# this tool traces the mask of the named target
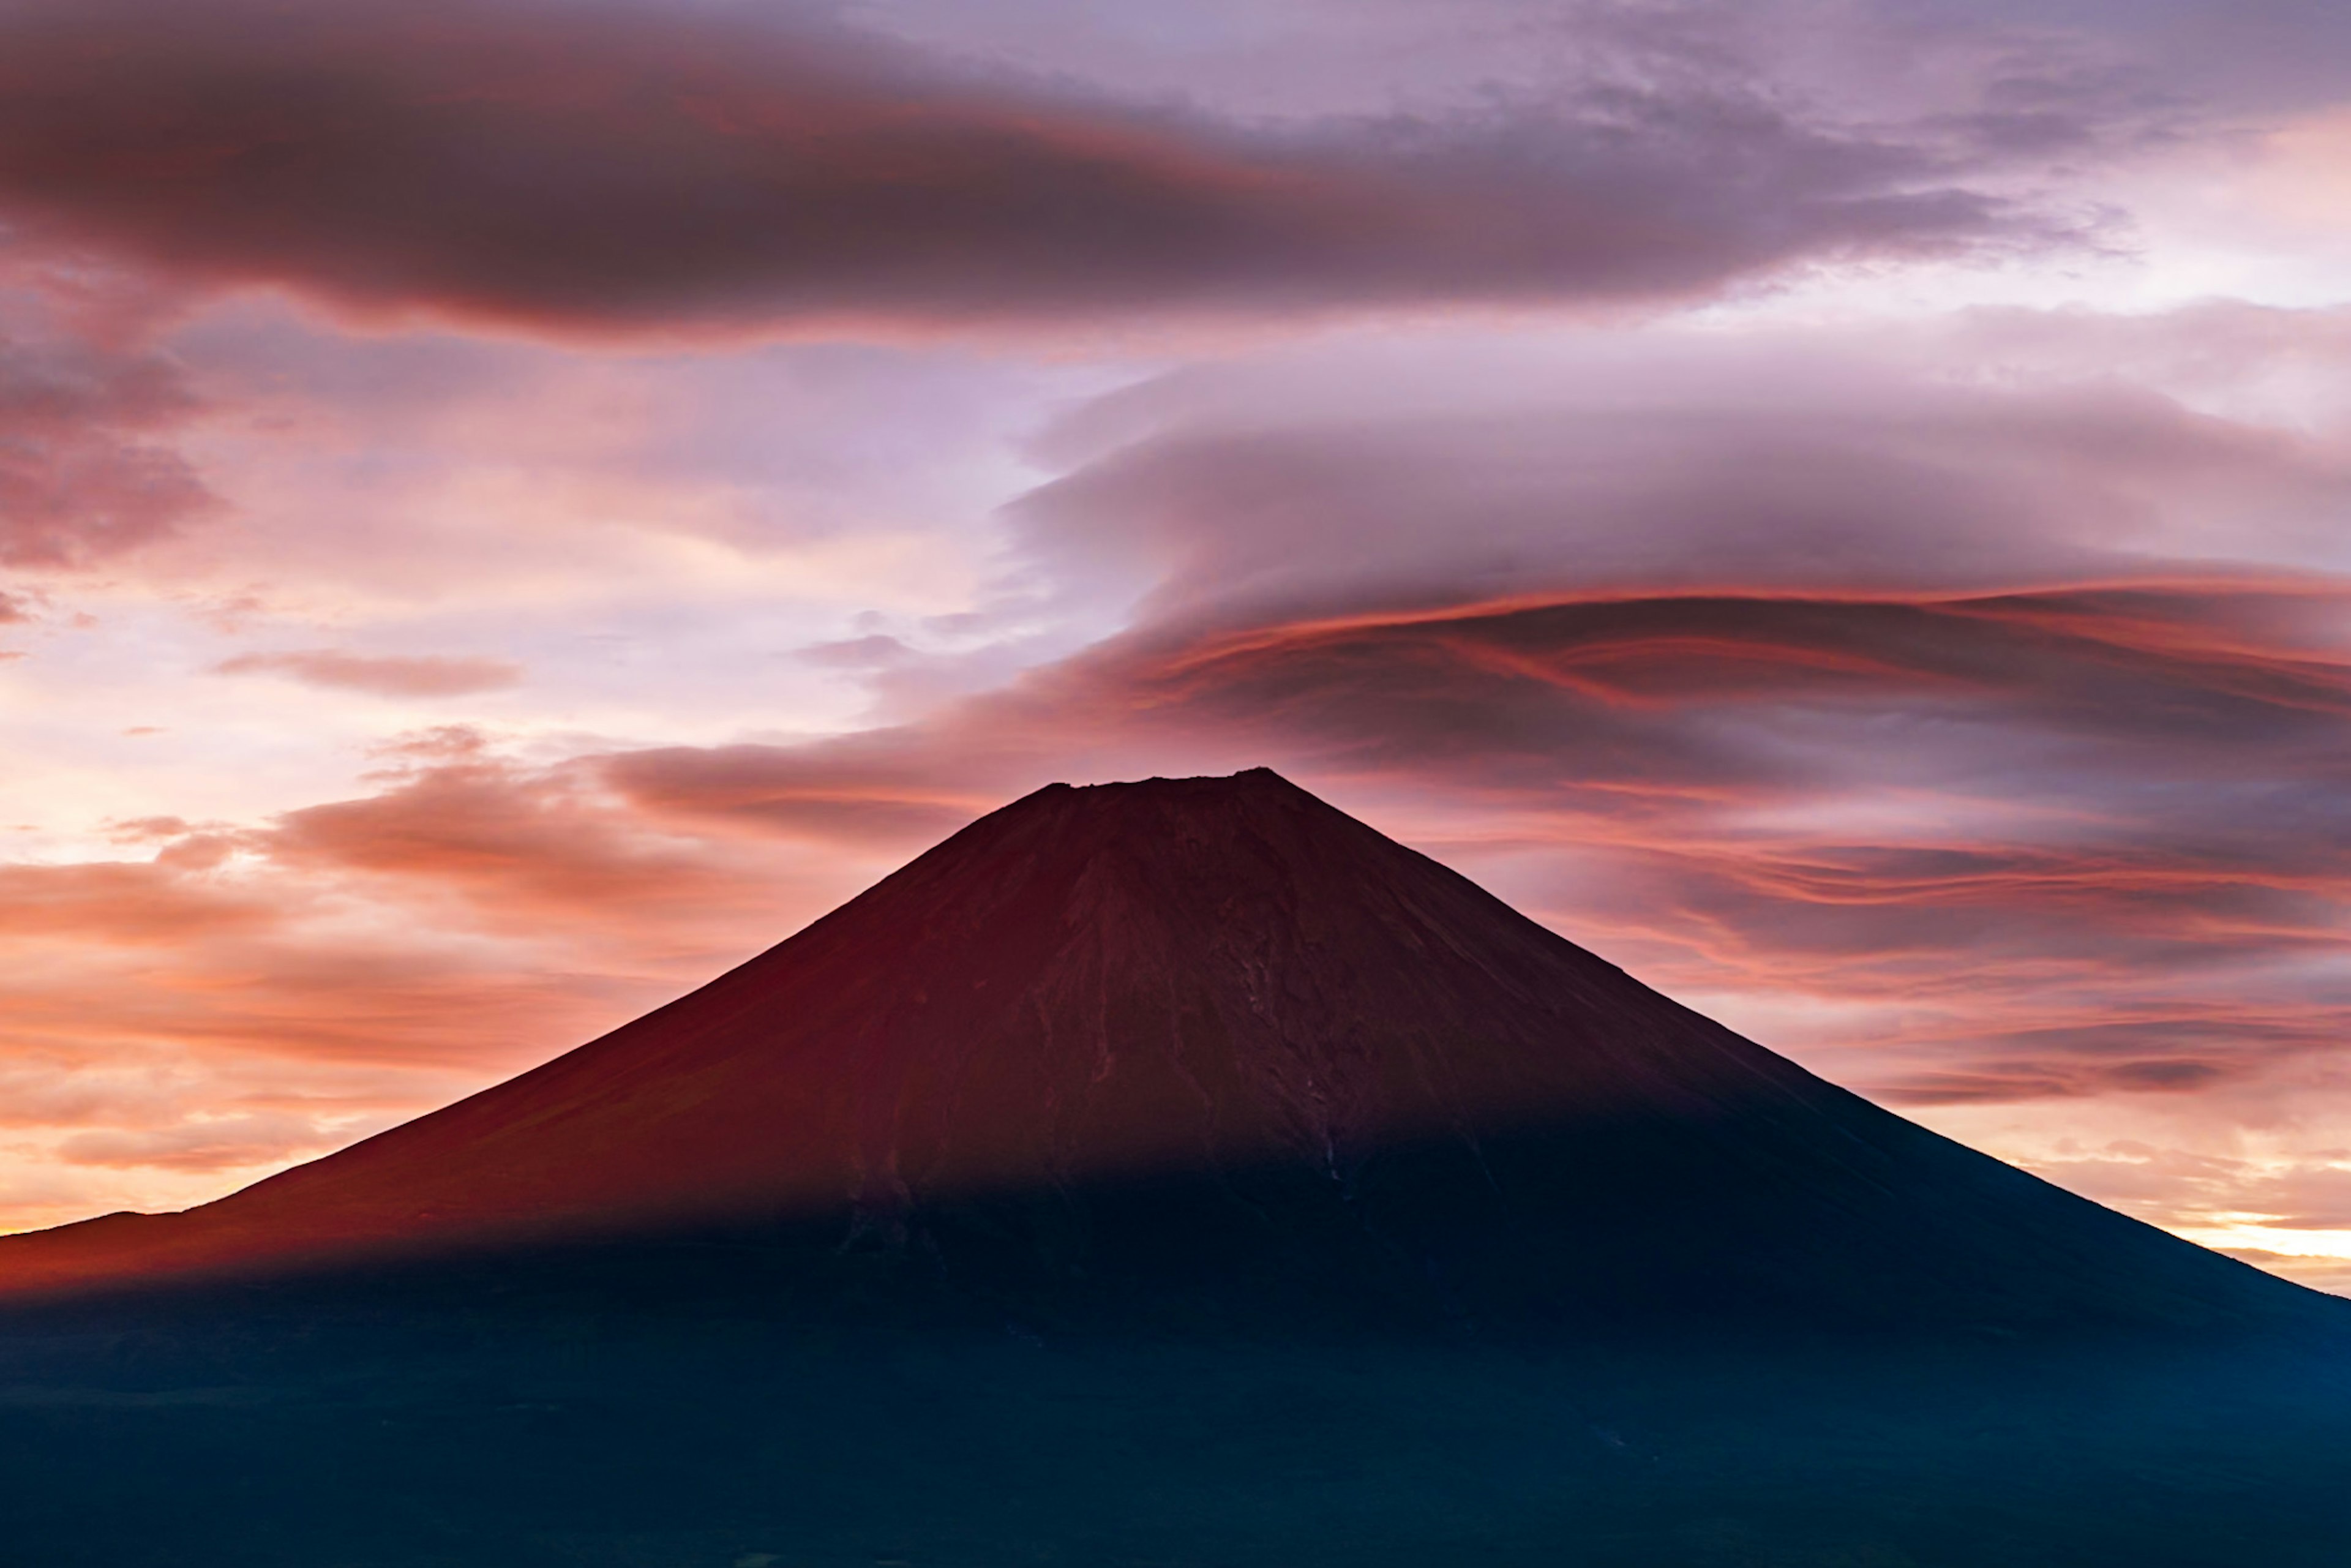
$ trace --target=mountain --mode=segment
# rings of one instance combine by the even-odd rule
[[[636,1023],[457,1104],[184,1214],[118,1216],[1,1242],[0,1502],[10,1568],[163,1562],[278,1568],[1025,1568],[1071,1563],[1185,1568],[2337,1568],[2351,1552],[2351,1308],[2191,1247],[1924,1131],[1707,1021],[1269,772],[1040,791],[983,820],[768,953]]]
[[[170,1216],[118,1216],[0,1241],[0,1290],[27,1292],[721,1233],[792,1244],[820,1293],[850,1257],[903,1260],[905,1278],[1038,1316],[1299,1317],[1485,1326],[1677,1321],[2058,1330],[2092,1323],[2189,1327],[2329,1319],[2338,1305],[2104,1209],[1892,1115],[1659,995],[1443,868],[1262,768],[1229,777],[1043,789],[979,821],[800,933],[695,992],[514,1080],[209,1205]]]

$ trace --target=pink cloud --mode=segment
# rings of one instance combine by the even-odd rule
[[[12,340],[0,336],[0,566],[47,568],[85,566],[162,538],[218,504],[185,459],[156,438],[193,417],[199,406],[176,363],[151,351],[112,349],[65,340]],[[22,608],[11,600],[5,619],[20,619]]]
[[[237,655],[215,666],[218,674],[276,674],[315,685],[396,697],[460,696],[510,686],[521,680],[522,667],[509,660],[442,655],[364,655],[331,648]]]

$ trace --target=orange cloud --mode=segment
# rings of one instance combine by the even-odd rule
[[[250,1113],[223,1116],[209,1115],[148,1131],[99,1130],[72,1134],[56,1144],[56,1157],[68,1165],[206,1174],[277,1163],[324,1151],[350,1140],[343,1129],[324,1127],[311,1119],[281,1113]]]
[[[470,741],[423,745],[381,777],[377,792],[243,828],[156,818],[120,824],[117,836],[152,859],[0,867],[0,928],[19,960],[0,994],[0,1122],[19,1140],[0,1149],[0,1225],[40,1223],[125,1200],[190,1200],[420,1111],[569,1047],[695,985],[846,896],[871,870],[861,855],[786,849],[738,833],[686,834],[606,793],[590,771],[504,764]],[[37,1196],[12,1211],[4,1199],[14,1173]]]

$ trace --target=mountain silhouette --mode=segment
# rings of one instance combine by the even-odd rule
[[[860,1257],[902,1260],[905,1278],[1034,1313],[1266,1312],[1473,1325],[1677,1319],[2023,1329],[2099,1323],[2193,1326],[2326,1317],[2339,1305],[2111,1212],[1902,1120],[1659,995],[1478,888],[1263,768],[1228,777],[1043,789],[977,821],[800,933],[695,992],[516,1079],[211,1204],[171,1216],[120,1215],[0,1241],[0,1291],[36,1291],[721,1231],[798,1238],[818,1273]]]

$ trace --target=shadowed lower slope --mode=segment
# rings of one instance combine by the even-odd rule
[[[2109,1212],[1907,1123],[1692,1013],[1267,770],[1230,777],[1042,789],[976,823],[808,929],[704,988],[528,1074],[186,1214],[119,1217],[0,1242],[0,1290],[32,1291],[728,1229],[799,1239],[810,1279],[831,1278],[863,1251],[917,1260],[908,1277],[1070,1312],[1251,1309],[1522,1325],[1609,1319],[2032,1328],[2330,1324],[2337,1304]]]

